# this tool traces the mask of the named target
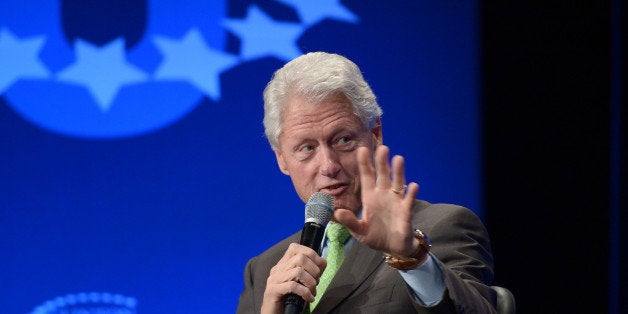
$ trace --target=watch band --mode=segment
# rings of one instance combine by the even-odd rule
[[[408,270],[415,269],[423,263],[427,259],[431,245],[428,237],[422,232],[418,229],[414,229],[414,237],[419,240],[419,246],[416,252],[410,256],[406,257],[398,256],[386,253],[384,255],[384,259],[387,264],[391,267],[401,270]]]

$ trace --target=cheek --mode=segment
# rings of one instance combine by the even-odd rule
[[[293,183],[296,188],[300,190],[309,189],[313,185],[316,178],[316,174],[317,174],[316,170],[303,164],[297,165],[292,165],[290,169],[290,176]]]
[[[342,167],[345,172],[349,175],[356,178],[359,178],[359,168],[357,160],[357,157],[355,153],[348,155],[342,160]]]
[[[294,188],[300,199],[305,203],[315,191],[315,187],[314,178],[307,176],[293,175],[290,176]]]

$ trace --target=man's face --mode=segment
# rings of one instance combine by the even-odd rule
[[[279,138],[280,149],[275,152],[280,169],[284,174],[289,175],[300,198],[306,203],[312,193],[320,191],[330,194],[334,199],[336,208],[344,208],[356,212],[361,206],[359,173],[356,153],[356,149],[361,146],[365,146],[372,152],[382,141],[381,125],[369,131],[353,112],[353,108],[346,97],[339,95],[317,104],[308,103],[300,98],[293,98],[289,100],[282,117],[283,128]]]

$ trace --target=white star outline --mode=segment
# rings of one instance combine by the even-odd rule
[[[178,80],[187,82],[207,97],[219,102],[221,95],[220,74],[241,63],[271,56],[286,62],[302,53],[296,43],[299,37],[311,26],[327,18],[356,23],[360,20],[337,0],[301,1],[295,0],[274,0],[296,8],[301,23],[279,21],[275,20],[255,5],[249,5],[245,19],[225,19],[222,25],[241,39],[241,50],[238,55],[230,54],[210,47],[198,29],[191,27],[182,38],[178,40],[154,34],[152,41],[164,58],[151,75],[127,61],[123,38],[117,38],[101,47],[96,46],[77,38],[74,47],[76,60],[53,76],[38,56],[47,39],[43,35],[26,38],[18,38],[7,29],[0,29],[0,96],[12,85],[21,79],[53,79],[61,83],[68,83],[86,87],[103,114],[109,111],[121,88],[151,81],[167,81]],[[20,55],[21,64],[14,62],[17,48]]]

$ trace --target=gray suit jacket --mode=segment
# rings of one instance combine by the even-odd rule
[[[429,308],[421,306],[413,300],[411,291],[397,270],[390,267],[383,261],[382,253],[356,242],[313,313],[493,313],[496,297],[489,287],[493,279],[493,263],[488,233],[480,220],[472,211],[459,206],[447,204],[431,204],[424,201],[416,201],[414,207],[413,223],[429,237],[432,245],[431,252],[438,260],[447,287],[442,300],[438,305]],[[280,242],[247,263],[244,276],[245,287],[240,297],[237,313],[259,313],[268,276],[272,267],[280,260],[290,243],[298,242],[301,236],[299,232]]]

